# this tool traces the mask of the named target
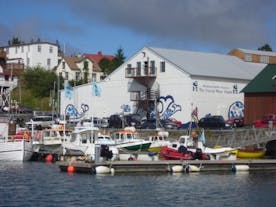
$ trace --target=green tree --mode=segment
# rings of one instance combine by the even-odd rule
[[[49,97],[50,95],[50,91],[54,89],[54,82],[57,81],[57,76],[53,71],[49,71],[39,67],[31,69],[29,69],[24,72],[23,76],[24,84],[26,87],[26,88],[31,90],[33,95],[36,97]]]
[[[89,71],[88,65],[88,61],[84,61],[83,65],[84,63],[83,67],[84,75],[84,83],[88,83],[88,77],[89,73],[88,69]]]
[[[112,71],[112,61],[106,58],[102,58],[99,62],[98,65],[99,63],[99,65],[102,70],[102,72],[106,75],[110,74],[110,71]]]
[[[124,53],[122,48],[121,47],[117,50],[117,54],[116,52],[114,59],[112,60],[113,64],[113,69],[116,69],[117,68],[124,63],[125,59]]]
[[[23,43],[25,42],[23,42],[17,37],[13,37],[12,40],[9,40],[8,43],[9,46],[14,45],[18,45]]]
[[[269,44],[266,44],[261,47],[257,49],[259,50],[264,51],[272,51],[272,49]]]

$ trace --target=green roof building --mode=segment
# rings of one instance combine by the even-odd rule
[[[244,114],[245,112],[245,124],[252,124],[254,120],[262,118],[265,114],[272,113],[276,113],[276,64],[269,64],[251,81],[246,85],[247,86],[240,91],[244,93],[244,103],[245,109]]]

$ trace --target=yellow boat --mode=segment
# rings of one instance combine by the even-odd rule
[[[150,140],[151,144],[148,150],[149,152],[158,153],[159,153],[162,147],[164,146],[168,146],[170,143],[170,141],[168,139],[168,132],[165,132],[161,131],[160,133],[159,131],[157,135],[150,136],[149,138],[149,142]]]
[[[237,158],[250,159],[259,159],[264,157],[265,153],[265,149],[263,148],[255,148],[249,147],[251,148],[238,149],[237,152]]]

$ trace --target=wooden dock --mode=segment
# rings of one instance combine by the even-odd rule
[[[276,159],[262,159],[258,160],[170,160],[148,161],[117,161],[97,163],[88,163],[80,161],[66,162],[58,162],[59,167],[61,171],[68,172],[68,167],[76,173],[87,173],[91,174],[104,173],[146,173],[150,172],[153,173],[180,172],[188,172],[195,171],[199,172],[226,171],[230,172],[233,171],[263,171],[276,170]],[[98,167],[106,169],[103,171],[97,172]]]

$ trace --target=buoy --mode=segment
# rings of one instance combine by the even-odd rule
[[[70,173],[74,173],[75,169],[74,170],[74,166],[70,165],[67,167],[67,172]]]
[[[183,172],[183,166],[181,165],[175,165],[169,168],[169,170],[170,172],[175,173]]]
[[[103,166],[97,166],[95,169],[96,174],[107,174],[111,173],[111,169],[109,167]]]
[[[113,168],[110,169],[112,175],[116,174],[115,173],[115,169]]]
[[[52,162],[53,158],[52,154],[48,154],[45,158],[45,161],[48,162]]]
[[[233,164],[232,169],[233,172],[242,171],[248,171],[249,170],[249,166],[247,165],[234,165]]]
[[[200,171],[200,167],[198,167],[194,165],[189,165],[189,172],[199,172]]]

